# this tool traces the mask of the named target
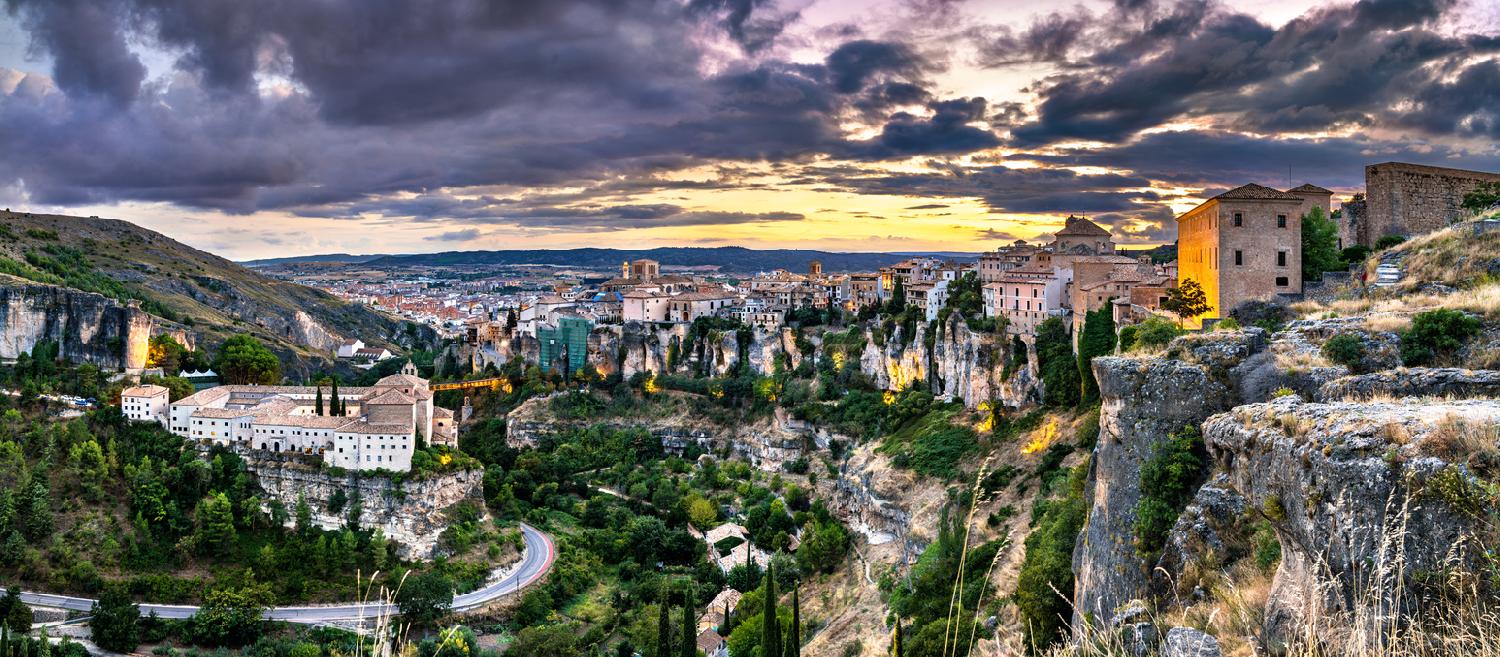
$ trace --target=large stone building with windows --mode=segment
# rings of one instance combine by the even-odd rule
[[[457,424],[450,410],[434,406],[428,381],[417,376],[414,368],[409,362],[400,373],[382,378],[372,386],[339,389],[343,412],[338,415],[319,414],[316,402],[321,389],[325,414],[333,398],[331,387],[235,385],[212,387],[166,405],[164,390],[157,386],[138,386],[122,392],[122,404],[131,420],[159,422],[173,433],[196,442],[240,446],[272,452],[318,455],[329,465],[354,470],[408,471],[418,441],[451,446],[457,445]]]
[[[1209,311],[1195,320],[1221,318],[1241,302],[1281,295],[1299,295],[1303,290],[1301,271],[1301,217],[1316,206],[1328,215],[1331,191],[1306,184],[1286,192],[1255,184],[1247,184],[1217,195],[1178,218],[1178,284],[1193,280],[1201,286],[1207,298]]]

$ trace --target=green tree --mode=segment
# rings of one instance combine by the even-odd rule
[[[1206,294],[1199,283],[1192,278],[1182,280],[1178,287],[1167,290],[1167,299],[1160,304],[1161,309],[1176,314],[1180,320],[1186,320],[1190,321],[1206,313],[1211,309]]]
[[[1479,212],[1493,208],[1500,204],[1500,182],[1484,182],[1465,194],[1462,201],[1462,208],[1472,212]]]
[[[684,603],[682,614],[681,652],[679,657],[696,657],[697,652],[696,643],[696,622],[693,616],[695,606],[693,592],[693,587],[690,585],[685,587],[684,594]]]
[[[1071,340],[1061,319],[1057,317],[1049,317],[1037,327],[1036,348],[1044,391],[1044,403],[1049,406],[1060,407],[1071,407],[1078,405],[1080,389],[1076,359],[1073,352]]]
[[[15,633],[25,633],[30,631],[33,615],[31,608],[19,599],[20,591],[18,587],[13,586],[8,588],[4,596],[0,596],[0,618],[4,627]]]
[[[658,657],[671,657],[671,627],[669,615],[670,611],[670,604],[667,596],[663,594],[661,602],[659,603],[657,637],[654,654]]]
[[[338,378],[333,378],[331,385],[331,395],[329,415],[331,416],[340,417],[344,415],[344,411],[343,404],[340,398],[338,388]]]
[[[191,622],[194,636],[199,643],[210,646],[240,646],[253,642],[260,636],[263,626],[262,613],[273,601],[274,597],[269,588],[263,585],[248,584],[238,588],[227,587],[214,590],[205,596],[204,603],[193,617]]]
[[[967,319],[976,319],[982,317],[984,306],[982,292],[982,285],[976,272],[971,271],[965,273],[948,285],[948,294],[946,306],[960,313]]]
[[[1137,551],[1150,562],[1154,561],[1178,515],[1193,497],[1204,474],[1204,466],[1207,457],[1202,436],[1196,428],[1189,425],[1153,447],[1150,457],[1142,464],[1139,472],[1141,496],[1135,508],[1135,539]]]
[[[515,639],[506,650],[506,654],[523,655],[527,657],[575,657],[583,653],[579,650],[577,637],[579,630],[576,623],[560,623],[537,627],[527,627],[518,632]]]
[[[281,382],[281,364],[278,357],[253,336],[246,334],[240,334],[228,338],[220,348],[214,367],[227,384],[250,384],[273,385]]]
[[[787,646],[786,653],[789,657],[800,657],[801,636],[800,615],[800,600],[799,593],[800,587],[794,587],[792,591],[792,615],[790,627],[790,634]]]
[[[849,531],[835,519],[830,517],[825,520],[814,518],[805,525],[802,541],[795,554],[799,567],[806,573],[831,572],[842,563],[849,549],[851,541]]]
[[[235,544],[236,533],[233,522],[233,513],[232,504],[223,492],[215,492],[199,502],[197,509],[197,527],[196,541],[200,549],[206,553],[218,556],[225,556]]]
[[[903,279],[896,276],[894,283],[891,297],[887,306],[887,312],[890,314],[899,314],[905,311],[907,306],[907,302]]]
[[[1014,598],[1022,619],[1021,625],[1030,654],[1042,654],[1054,643],[1062,639],[1072,612],[1071,594],[1074,588],[1074,577],[1072,569],[1072,552],[1086,517],[1087,506],[1083,499],[1083,489],[1087,476],[1085,464],[1070,472],[1065,495],[1060,499],[1039,501],[1041,513],[1035,529],[1025,540],[1023,564],[1019,573]]]
[[[1114,352],[1116,340],[1113,318],[1112,303],[1107,302],[1104,306],[1086,314],[1085,322],[1079,342],[1078,366],[1081,383],[1081,405],[1088,406],[1097,402],[1099,393],[1097,381],[1092,371],[1092,361],[1095,357],[1108,355]]]
[[[316,390],[315,399],[315,414],[319,416],[324,416],[324,401],[322,388],[320,384]]]
[[[107,585],[92,609],[90,622],[93,641],[104,649],[118,653],[130,653],[139,644],[137,627],[140,616],[139,608],[131,599],[127,588],[123,584]]]
[[[39,542],[51,535],[53,528],[53,514],[49,488],[45,485],[46,473],[44,468],[38,467],[32,471],[32,481],[23,500],[22,516],[26,520],[23,529],[24,536],[34,542]]]
[[[1320,280],[1323,272],[1340,270],[1343,266],[1337,244],[1338,238],[1337,224],[1326,216],[1321,207],[1315,207],[1301,218],[1301,241],[1302,275],[1304,280]]]
[[[774,657],[782,655],[782,645],[779,619],[777,615],[777,598],[774,561],[768,565],[765,579],[763,585],[764,595],[762,613],[762,636],[760,644],[760,654],[764,657]]]
[[[414,576],[408,576],[396,596],[396,602],[404,620],[419,626],[432,624],[444,618],[450,613],[454,595],[453,583],[443,573],[430,571]]]

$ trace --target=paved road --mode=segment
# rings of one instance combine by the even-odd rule
[[[454,611],[465,611],[477,608],[531,585],[538,580],[551,568],[556,556],[555,544],[548,535],[526,524],[521,523],[525,551],[521,562],[504,577],[478,590],[454,596]],[[398,614],[393,605],[348,603],[319,606],[292,606],[271,608],[263,614],[267,619],[309,624],[374,617],[384,613]],[[95,600],[53,594],[25,592],[21,594],[21,600],[31,605],[59,608],[78,611],[90,611]],[[139,604],[142,615],[154,612],[161,618],[174,619],[188,618],[198,611],[198,606],[150,604]]]

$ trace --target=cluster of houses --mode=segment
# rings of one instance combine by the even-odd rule
[[[1300,259],[1301,217],[1315,207],[1329,213],[1332,191],[1306,184],[1283,192],[1251,183],[1219,194],[1179,217],[1178,260],[1161,264],[1148,255],[1122,256],[1109,230],[1084,217],[1070,216],[1050,239],[1035,244],[1021,240],[980,255],[974,263],[915,256],[872,272],[826,273],[816,261],[802,274],[780,269],[732,282],[662,272],[659,262],[645,259],[622,263],[620,275],[593,287],[575,286],[535,297],[522,304],[513,327],[500,320],[471,330],[470,336],[483,341],[511,331],[557,345],[600,324],[625,322],[688,323],[703,317],[730,318],[771,330],[787,324],[789,312],[806,307],[820,309],[835,306],[851,311],[889,302],[899,285],[908,304],[923,309],[926,319],[935,319],[948,300],[950,287],[965,274],[974,273],[981,285],[985,316],[1005,319],[1008,333],[1029,342],[1043,321],[1059,317],[1076,336],[1087,313],[1107,308],[1117,325],[1132,324],[1163,312],[1162,305],[1181,280],[1194,279],[1207,294],[1210,310],[1199,319],[1213,319],[1247,299],[1302,293]]]
[[[122,391],[120,407],[128,420],[157,423],[177,435],[199,443],[239,447],[277,453],[317,456],[330,466],[353,470],[408,471],[419,441],[440,445],[457,446],[458,427],[452,411],[434,405],[428,381],[417,376],[415,368],[408,362],[400,373],[379,379],[373,386],[335,389],[329,387],[305,386],[222,385],[205,389],[171,403],[167,387],[141,384]]]

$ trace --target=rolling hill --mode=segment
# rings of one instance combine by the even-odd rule
[[[0,213],[0,275],[0,287],[16,288],[26,281],[101,295],[120,302],[138,302],[141,309],[157,318],[158,327],[190,337],[200,347],[211,347],[237,332],[254,334],[283,356],[289,375],[301,370],[295,361],[331,359],[331,351],[341,340],[357,337],[371,344],[400,348],[431,342],[434,336],[428,331],[358,304],[349,303],[314,288],[269,278],[239,264],[188,246],[153,231],[120,220],[23,213]]]
[[[781,268],[801,273],[814,260],[821,262],[825,271],[872,271],[920,253],[859,253],[793,249],[760,250],[741,247],[662,247],[636,250],[601,248],[553,249],[525,249],[481,251],[453,251],[422,254],[387,255],[358,261],[375,267],[549,265],[594,268],[617,268],[622,262],[643,258],[655,260],[668,267],[716,266],[725,272],[747,273]],[[945,253],[934,253],[934,257],[972,259],[978,254]],[[304,262],[335,261],[339,256],[309,256]],[[277,263],[270,261],[256,261],[245,264],[253,266]],[[292,259],[276,259],[283,263]]]

